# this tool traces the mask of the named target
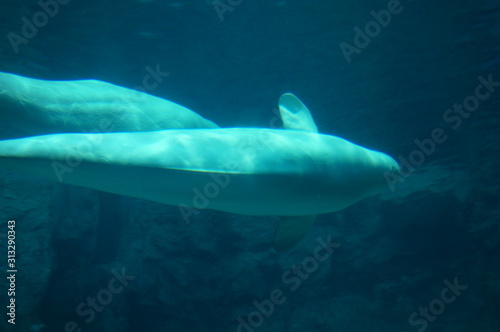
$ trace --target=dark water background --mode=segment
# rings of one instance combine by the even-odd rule
[[[448,138],[389,195],[364,201],[338,213],[320,216],[311,234],[293,252],[277,255],[269,249],[276,219],[241,216],[208,211],[196,217],[186,226],[176,208],[42,181],[10,172],[1,172],[0,220],[17,219],[19,249],[18,303],[16,328],[2,321],[0,328],[6,331],[64,331],[72,320],[84,331],[438,331],[500,331],[500,293],[499,122],[500,86],[456,128],[442,118],[445,111],[474,93],[480,76],[500,82],[500,1],[400,1],[402,10],[347,62],[339,46],[342,42],[353,44],[355,26],[363,29],[373,18],[369,11],[386,9],[390,1],[333,1],[263,0],[221,1],[232,8],[219,16],[216,9],[217,1],[86,1],[70,0],[16,52],[7,36],[12,32],[22,36],[23,16],[31,20],[42,7],[35,1],[0,1],[0,71],[44,79],[98,79],[131,88],[140,86],[150,67],[169,73],[150,93],[182,104],[223,126],[269,126],[280,94],[291,90],[309,107],[321,132],[340,136],[359,144],[407,159],[418,148],[414,141],[428,139],[435,128],[442,128]],[[341,246],[293,291],[282,276],[311,256],[318,244],[316,238],[330,236]],[[78,314],[78,305],[101,291],[123,267],[135,278],[94,316]],[[276,288],[286,293],[286,300],[271,311],[252,315],[256,326],[241,327],[236,319],[259,311],[253,302],[263,303]],[[456,279],[468,287],[450,303],[443,303],[441,292]],[[411,322],[411,314],[434,303],[432,319],[421,314]],[[8,284],[3,279],[1,295]]]

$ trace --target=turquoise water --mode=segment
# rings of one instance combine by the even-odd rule
[[[290,251],[278,254],[271,248],[277,217],[245,216],[202,209],[187,220],[178,207],[46,181],[11,170],[0,169],[1,301],[5,311],[10,299],[7,266],[7,220],[16,220],[16,325],[9,323],[4,312],[0,317],[0,331],[236,331],[240,332],[337,331],[482,331],[500,331],[499,159],[500,51],[500,1],[464,1],[383,0],[350,2],[285,0],[101,1],[59,0],[0,2],[0,71],[46,80],[96,79],[143,92],[181,104],[223,127],[271,127],[275,123],[279,95],[293,91],[309,108],[320,133],[342,137],[357,144],[389,154],[401,164],[401,173],[385,195],[368,198],[339,212],[320,215],[305,239]],[[0,130],[7,132],[13,128],[3,120]]]

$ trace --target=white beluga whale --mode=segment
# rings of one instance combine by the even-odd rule
[[[399,167],[396,161],[386,154],[365,148],[338,137],[318,133],[310,112],[294,95],[287,93],[280,98],[280,111],[285,129],[247,128],[203,129],[176,129],[146,132],[120,133],[94,134],[55,134],[0,141],[0,165],[17,171],[22,171],[52,180],[113,193],[194,209],[205,208],[246,215],[268,215],[283,216],[274,236],[274,247],[279,251],[287,250],[304,237],[314,221],[316,215],[340,210],[368,196],[384,192],[387,188],[384,172],[398,172]],[[207,202],[200,204],[196,194],[216,183],[219,189],[210,191]],[[60,168],[70,158],[82,160],[78,167],[68,170]]]
[[[97,80],[51,81],[36,79],[0,72],[0,126],[14,128],[10,136],[5,137],[0,131],[0,138],[12,138],[59,133],[110,132],[125,132],[148,131],[167,129],[196,128],[217,128],[217,125],[194,112],[176,103],[135,90],[125,88]]]

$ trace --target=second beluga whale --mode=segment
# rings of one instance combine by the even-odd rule
[[[59,133],[80,133],[91,132],[95,133],[148,131],[168,129],[203,128],[217,128],[217,125],[185,107],[170,101],[135,90],[122,87],[98,80],[55,81],[35,79],[7,73],[0,72],[0,126],[11,129],[10,134],[6,136],[5,131],[0,131],[0,139],[21,137]]]
[[[400,171],[397,162],[386,154],[365,148],[338,137],[318,133],[317,128],[307,108],[293,95],[288,93],[281,96],[279,107],[285,130],[260,128],[193,129],[176,129],[147,132],[95,134],[56,134],[0,141],[0,166],[22,171],[52,180],[113,193],[194,209],[200,208],[196,200],[196,193],[207,189],[207,184],[219,184],[217,192],[212,191],[205,208],[246,215],[269,215],[284,216],[275,233],[274,246],[279,252],[289,249],[305,235],[314,221],[316,214],[328,213],[340,210],[368,196],[382,192],[388,189],[384,173]],[[60,165],[65,165],[69,158],[78,159],[82,161],[75,169],[61,170]]]

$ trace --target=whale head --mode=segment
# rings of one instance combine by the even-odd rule
[[[362,195],[359,199],[369,196],[379,194],[386,192],[390,189],[387,179],[387,173],[399,174],[399,163],[387,154],[362,147],[354,145],[354,149],[358,150],[356,155],[348,159],[341,175],[334,175],[335,180],[340,181],[347,181],[345,189],[345,194]]]

